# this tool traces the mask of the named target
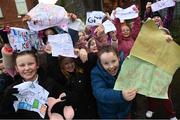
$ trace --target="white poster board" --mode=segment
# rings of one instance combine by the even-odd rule
[[[70,35],[66,33],[62,34],[50,35],[48,35],[48,42],[49,42],[52,49],[52,56],[56,56],[56,57],[60,55],[66,57],[71,57],[75,58],[77,57],[74,53],[74,49],[72,40]]]
[[[91,12],[87,12],[86,15],[86,25],[94,26],[102,23],[103,18],[105,17],[105,13],[104,13],[101,11],[93,11]]]
[[[158,11],[162,9],[170,7],[175,6],[175,1],[173,0],[162,0],[157,2],[156,2],[151,5],[151,8],[153,12]]]
[[[45,4],[41,3],[37,5],[26,14],[29,15],[31,17],[31,21],[27,21],[29,29],[33,31],[38,31],[51,27],[55,26],[59,26],[64,23],[63,19],[67,17],[67,13],[65,9],[63,7],[51,4]]]
[[[138,10],[136,6],[134,5],[131,6],[125,9],[117,9],[115,13],[115,17],[120,19],[121,20],[126,20],[136,18],[138,17]]]
[[[14,86],[14,88],[18,88],[19,93],[14,95],[18,98],[18,99],[19,100],[14,102],[14,107],[16,111],[19,109],[23,109],[25,110],[37,112],[43,119],[45,116],[46,111],[47,107],[45,104],[47,104],[47,100],[48,98],[49,92],[42,87],[36,83],[29,81],[28,82],[24,82],[18,85]]]

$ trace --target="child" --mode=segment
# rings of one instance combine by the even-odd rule
[[[140,17],[138,17],[134,19],[133,24],[131,29],[127,24],[123,23],[123,24],[119,22],[121,21],[117,18],[114,19],[114,23],[116,27],[117,32],[115,33],[117,33],[118,45],[118,51],[123,51],[125,55],[125,59],[129,54],[131,49],[134,43],[134,42],[136,39],[140,30],[141,24],[141,22]]]
[[[168,8],[167,14],[164,18],[163,20],[162,18],[158,11],[157,11],[153,13],[151,9],[151,5],[152,3],[151,2],[147,2],[146,6],[146,10],[144,16],[145,21],[148,17],[152,18],[155,22],[155,24],[159,27],[164,27],[168,29],[170,25],[171,21],[172,23],[173,18],[173,14],[175,6],[171,7]]]
[[[90,77],[89,72],[92,67],[91,68],[91,63],[89,63],[89,60],[84,63],[81,62],[79,58],[66,57],[60,56],[59,58],[57,57],[53,57],[50,55],[46,56],[48,57],[49,69],[50,69],[52,78],[55,80],[56,84],[54,84],[54,89],[57,89],[53,91],[54,96],[59,96],[58,90],[59,86],[63,86],[65,90],[66,96],[64,99],[70,102],[72,106],[75,111],[74,112],[75,114],[74,119],[90,119],[97,118],[96,107],[95,100],[92,94],[90,81]],[[58,106],[55,108],[54,107],[54,111],[58,111],[55,109],[59,107]],[[81,51],[83,50],[79,50],[79,54],[81,54]],[[91,59],[94,60],[96,63],[96,59]]]
[[[123,91],[113,90],[113,88],[119,72],[120,70],[121,65],[120,64],[121,58],[119,58],[119,54],[116,50],[116,49],[109,45],[107,46],[103,46],[100,50],[98,54],[98,62],[96,66],[92,69],[91,73],[91,77],[92,81],[91,83],[93,91],[93,93],[97,101],[98,113],[101,119],[125,119],[129,117],[131,106],[131,100],[133,100],[135,98],[136,94],[136,89],[131,89]]]
[[[44,80],[45,80],[43,72],[43,70],[39,68],[38,60],[36,54],[32,51],[25,51],[21,52],[16,54],[18,55],[15,55],[15,68],[18,73],[13,79],[14,79],[13,83],[9,86],[7,88],[1,101],[1,111],[0,111],[2,119],[3,118],[29,118],[34,119],[41,118],[39,114],[37,112],[20,109],[18,109],[15,113],[15,110],[13,106],[14,101],[18,100],[16,99],[18,98],[13,95],[14,94],[19,92],[17,88],[13,88],[13,86],[17,85],[24,82],[30,81],[38,83],[41,86],[45,88]]]
[[[98,51],[98,49],[96,43],[96,39],[93,37],[91,37],[88,42],[88,45],[87,43],[89,53],[97,53]]]

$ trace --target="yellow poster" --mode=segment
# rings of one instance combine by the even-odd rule
[[[172,75],[173,75],[178,67],[180,67],[180,46],[173,41],[167,42],[167,39],[166,41],[165,36],[161,30],[155,25],[154,21],[150,20],[146,22],[145,22],[142,27],[140,32],[135,42],[130,54],[146,61],[151,63],[165,71]]]

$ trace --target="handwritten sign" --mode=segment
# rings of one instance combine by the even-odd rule
[[[18,51],[31,50],[31,46],[30,41],[29,31],[25,29],[18,28],[14,28],[12,27],[9,34],[8,35],[9,42],[14,51]]]
[[[115,12],[115,17],[120,19],[121,20],[126,20],[136,18],[138,17],[138,10],[136,6],[134,5],[131,6],[125,9],[117,9]]]
[[[86,18],[86,25],[94,26],[102,23],[102,21],[105,16],[105,14],[101,11],[93,11],[91,12],[87,12],[86,15],[87,15]]]
[[[26,14],[29,15],[31,17],[31,21],[26,22],[28,23],[28,25],[29,29],[33,31],[38,31],[51,27],[56,26],[60,26],[60,24],[64,24],[65,23],[61,21],[67,16],[67,13],[63,7],[51,4],[45,4],[41,3],[37,5]]]
[[[130,58],[126,58],[124,62],[123,63],[121,70],[116,81],[114,89],[117,90],[125,90],[129,88],[136,88],[138,93],[149,97],[164,99],[168,99],[168,95],[167,93],[170,82],[171,84],[172,79],[172,75],[169,74],[154,65],[143,60],[133,56],[130,56]]]
[[[13,104],[16,111],[19,109],[25,109],[23,110],[33,111],[39,113],[39,114],[43,119],[45,116],[45,115],[47,107],[45,104],[47,104],[47,100],[48,98],[49,92],[42,87],[36,83],[30,81],[28,82],[24,82],[18,85],[14,86],[14,88],[18,88],[19,93],[14,95],[18,98],[18,101],[15,101],[14,104]]]
[[[110,20],[107,20],[103,23],[105,34],[112,31],[116,31],[116,27],[115,26]]]
[[[74,20],[76,21],[69,21],[68,26],[70,28],[77,31],[84,31],[85,27],[84,23],[79,19]]]
[[[153,12],[158,11],[162,9],[170,7],[175,6],[175,0],[163,0],[156,2],[151,5],[151,8]]]
[[[167,42],[166,37],[163,32],[164,31],[159,30],[159,29],[155,24],[153,20],[148,20],[150,21],[145,22],[142,27],[140,32],[131,50],[130,54],[144,60],[149,62],[153,64],[170,74],[173,75],[178,67],[180,67],[180,46],[173,41]]]
[[[8,35],[9,42],[11,46],[13,49],[13,51],[18,52],[26,50],[31,50],[32,48],[33,47],[38,50],[41,50],[43,46],[42,41],[43,40],[38,37],[38,33],[36,32],[32,32],[26,29],[19,28],[13,27],[9,28],[11,29],[9,34]]]
[[[72,40],[69,34],[65,33],[64,34],[50,35],[48,35],[48,41],[50,44],[52,48],[52,56],[59,56],[59,55],[67,57],[71,57],[75,58],[77,57],[74,53],[74,49]]]

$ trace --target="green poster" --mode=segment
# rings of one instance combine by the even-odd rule
[[[157,98],[167,99],[168,97],[167,93],[170,82],[171,84],[172,79],[172,75],[171,75],[152,64],[143,60],[138,58],[131,55],[130,58],[126,58],[123,64],[120,72],[116,81],[114,89],[117,90],[124,90],[132,88],[136,88],[138,91],[138,93],[147,96]]]

